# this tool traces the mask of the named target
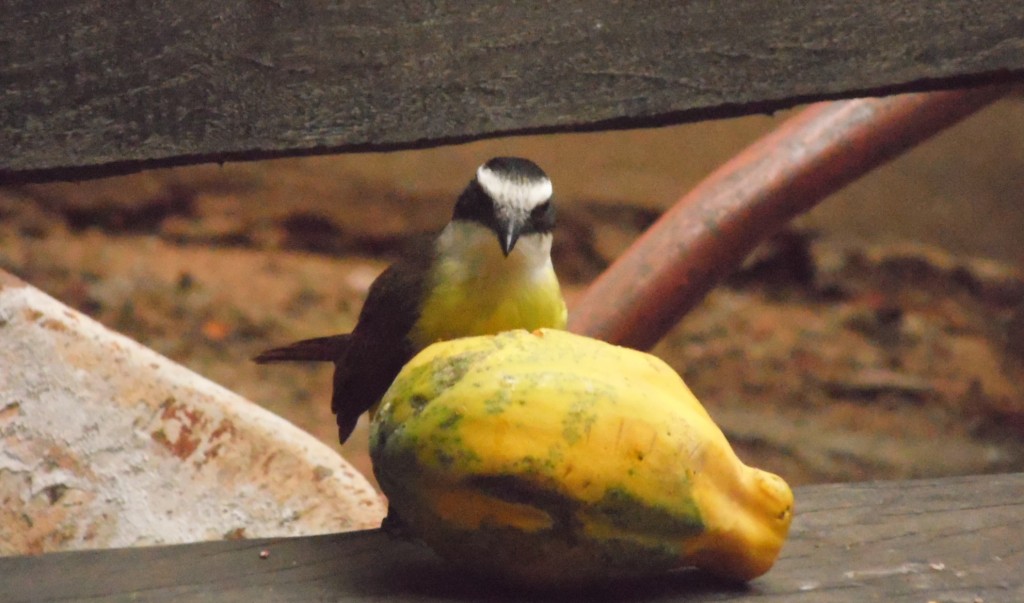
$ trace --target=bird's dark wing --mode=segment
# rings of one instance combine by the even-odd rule
[[[352,432],[360,415],[378,402],[402,367],[415,353],[408,339],[408,335],[419,316],[434,255],[432,240],[423,240],[377,278],[371,286],[345,355],[336,362],[332,407],[337,419],[340,440],[344,442]]]
[[[347,440],[361,415],[378,402],[402,367],[415,353],[406,337],[418,318],[434,255],[433,237],[423,236],[413,239],[399,260],[383,272],[371,285],[356,326],[352,333],[309,339],[262,352],[253,359],[257,364],[290,361],[329,361],[335,364],[332,400],[332,410],[336,415],[341,443]]]

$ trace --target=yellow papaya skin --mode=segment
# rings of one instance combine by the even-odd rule
[[[408,529],[446,559],[470,569],[534,587],[570,587],[615,577],[642,576],[693,566],[732,580],[747,581],[771,568],[788,534],[793,504],[791,488],[776,475],[743,465],[701,404],[672,369],[652,355],[560,331],[520,331],[441,342],[428,347],[407,364],[389,389],[372,421],[370,445],[375,474],[392,507]]]

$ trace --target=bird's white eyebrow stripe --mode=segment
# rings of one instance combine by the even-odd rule
[[[514,178],[504,177],[490,169],[485,165],[480,166],[477,171],[477,181],[487,194],[496,200],[501,200],[518,209],[528,211],[551,198],[553,191],[552,183],[548,178],[530,179],[524,177]]]

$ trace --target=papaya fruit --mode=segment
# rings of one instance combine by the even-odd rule
[[[394,511],[409,532],[456,565],[534,587],[578,586],[614,577],[643,577],[685,567],[698,567],[730,580],[747,581],[771,568],[787,536],[793,509],[792,491],[779,476],[743,464],[707,412],[672,368],[655,356],[561,331],[541,330],[530,333],[522,330],[436,343],[423,350],[404,367],[383,398],[371,424],[371,453],[375,474]]]

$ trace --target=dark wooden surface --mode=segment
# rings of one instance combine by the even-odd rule
[[[638,583],[607,585],[582,597],[589,600],[702,602],[709,601],[907,602],[950,601],[997,603],[1024,602],[1024,474],[806,487],[797,490],[797,512],[790,539],[778,563],[768,574],[744,587],[715,582],[694,571]],[[329,601],[518,600],[530,598],[524,593],[511,593],[448,571],[432,554],[417,545],[395,541],[376,531],[276,540],[231,541],[149,548],[50,554],[36,557],[0,558],[0,600],[13,603],[87,599],[91,601]]]
[[[372,1],[293,3],[270,0],[151,0],[140,2],[97,0],[5,0],[0,15],[0,183],[93,177],[164,165],[316,153],[424,146],[510,133],[633,127],[774,110],[802,101],[1020,79],[1024,74],[1024,2],[1017,0],[710,0],[703,2],[656,0],[625,4],[577,0],[498,3],[416,0],[399,3]]]

